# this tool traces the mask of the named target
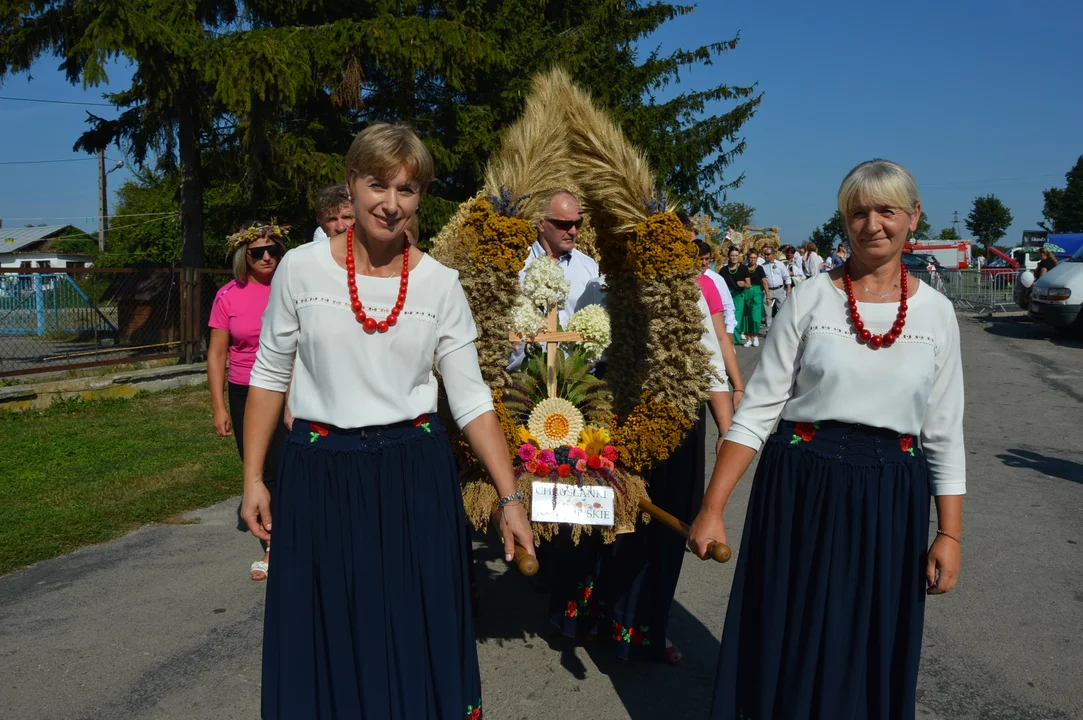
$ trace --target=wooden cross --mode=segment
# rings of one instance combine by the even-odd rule
[[[691,219],[694,226],[702,237],[704,242],[711,242],[712,235],[720,229],[711,225],[709,216],[704,213],[699,213]]]
[[[548,307],[547,320],[547,330],[533,335],[523,336],[514,332],[509,332],[509,341],[513,343],[521,342],[534,343],[547,343],[547,369],[546,380],[548,395],[551,399],[557,397],[557,383],[556,370],[558,346],[558,342],[579,342],[583,340],[583,334],[575,332],[558,332],[558,313],[555,304]]]

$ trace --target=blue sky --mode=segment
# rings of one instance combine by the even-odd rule
[[[1015,219],[1003,244],[1015,244],[1024,229],[1036,229],[1041,215],[1043,189],[1064,184],[1064,175],[1083,152],[1083,58],[1079,53],[1083,1],[1067,0],[987,0],[983,2],[913,0],[907,3],[778,0],[702,1],[693,14],[668,23],[646,46],[690,47],[742,33],[739,46],[710,67],[681,75],[685,87],[758,82],[765,95],[759,112],[743,129],[749,147],[731,166],[731,176],[745,172],[745,183],[729,197],[756,207],[755,224],[779,226],[784,241],[801,241],[834,212],[837,184],[854,164],[876,156],[897,160],[915,173],[933,228],[949,226],[955,209],[963,221],[975,196],[994,193],[1009,207]],[[7,228],[42,222],[70,222],[88,229],[96,228],[97,202],[96,162],[89,160],[51,164],[0,166],[0,217]],[[0,100],[0,162],[84,158],[70,149],[84,127],[87,110],[112,118],[112,108],[37,104]],[[59,62],[49,57],[36,65],[30,82],[26,75],[9,77],[0,88],[0,96],[100,102],[100,90],[69,86],[55,68]],[[129,175],[125,168],[108,176],[113,190]],[[126,86],[127,71],[115,68],[112,81]]]

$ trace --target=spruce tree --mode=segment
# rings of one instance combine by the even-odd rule
[[[106,61],[121,56],[136,67],[130,88],[106,96],[123,111],[115,121],[95,118],[76,146],[91,152],[116,142],[139,164],[149,164],[177,185],[185,266],[204,263],[204,227],[215,236],[226,234],[246,219],[275,217],[309,231],[315,225],[308,199],[322,186],[341,181],[344,155],[353,134],[375,121],[404,121],[415,127],[437,159],[437,179],[422,206],[422,236],[436,232],[457,204],[477,192],[489,154],[498,146],[499,133],[519,115],[533,75],[560,63],[616,117],[631,140],[645,151],[667,191],[692,211],[717,212],[727,189],[738,186],[743,176],[730,177],[724,171],[745,146],[739,131],[763,99],[754,82],[688,90],[662,102],[656,96],[692,67],[712,64],[737,46],[737,37],[666,55],[636,51],[659,27],[696,9],[675,3],[598,0],[311,0],[305,2],[214,0],[0,0],[0,77],[28,69],[37,57],[55,55],[70,82],[92,86],[106,82]],[[729,104],[726,111],[712,115],[706,108],[717,100]]]

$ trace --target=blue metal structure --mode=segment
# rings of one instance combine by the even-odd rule
[[[33,336],[44,336],[51,333],[63,333],[92,337],[115,336],[118,328],[87,295],[68,274],[0,274],[0,335]]]

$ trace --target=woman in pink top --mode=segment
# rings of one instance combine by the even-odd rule
[[[715,417],[719,433],[718,447],[720,447],[723,436],[729,429],[733,413],[737,408],[744,394],[744,384],[730,335],[725,326],[723,301],[715,283],[702,272],[706,267],[701,267],[701,273],[696,279],[709,309],[711,322],[717,336],[727,376],[727,383],[730,387],[731,405],[721,404],[715,410]],[[696,240],[697,247],[702,256],[714,252],[704,242]]]
[[[209,322],[211,330],[208,357],[208,379],[212,400],[214,430],[219,437],[234,436],[243,461],[243,422],[251,372],[259,345],[262,316],[269,300],[271,280],[285,251],[283,244],[284,230],[278,226],[254,224],[229,237],[227,244],[234,249],[232,259],[234,279],[219,290],[215,298]],[[264,484],[272,489],[276,478],[279,452],[285,437],[286,427],[280,422],[264,465]],[[264,557],[251,565],[251,578],[257,582],[267,579],[270,544],[264,547]],[[225,388],[227,355],[229,359],[227,409]]]

